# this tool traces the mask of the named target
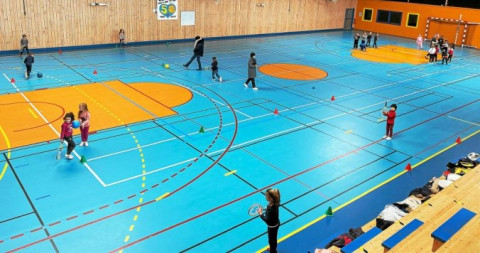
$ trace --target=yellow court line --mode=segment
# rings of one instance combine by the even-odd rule
[[[0,127],[0,131],[2,134],[5,140],[5,142],[7,146],[8,151],[7,156],[9,160],[11,156],[11,152],[10,147],[11,147],[10,142],[6,134],[1,126]],[[1,173],[0,174],[0,180],[2,179],[5,173],[7,168],[8,168],[8,162],[5,162],[5,164],[3,168]]]
[[[237,170],[232,170],[234,171],[231,171],[227,173],[224,174],[224,176],[228,176],[232,174],[237,172]]]
[[[353,132],[353,130],[347,130],[349,131],[345,131],[345,133],[349,134]]]
[[[158,201],[166,197],[171,193],[167,192],[166,193],[159,197],[154,200],[157,201]]]
[[[32,108],[28,108],[29,112],[31,113],[34,118],[38,118],[38,116],[30,109]]]
[[[336,212],[346,206],[384,185],[391,181],[407,172],[409,172],[405,170],[399,173],[379,184],[357,196],[332,210]],[[325,218],[326,216],[325,214],[311,221],[297,229],[282,237],[277,242],[281,242],[296,234],[315,223]],[[429,156],[418,163],[412,166],[412,170],[417,167],[438,155],[459,144],[454,143]],[[480,133],[480,130],[478,130],[463,138],[463,141],[477,134]],[[255,253],[259,253],[263,252],[267,250],[268,246],[266,246]]]

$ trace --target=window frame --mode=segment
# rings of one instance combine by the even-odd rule
[[[406,25],[404,26],[411,28],[418,28],[419,19],[420,15],[419,13],[412,13],[408,12],[407,15]],[[410,26],[409,23],[410,19],[410,15],[414,15],[417,16],[416,25],[414,26]]]
[[[373,13],[374,9],[372,8],[364,8],[362,14],[362,21],[371,22],[373,21],[373,17],[374,11]],[[365,11],[368,10],[371,12],[370,19],[368,20],[369,19],[365,19]]]
[[[403,12],[398,11],[384,10],[379,9],[378,8],[377,13],[376,23],[386,24],[399,26],[403,25],[401,24],[402,22],[403,16]],[[391,14],[393,13],[400,13],[400,23],[392,23],[391,20]],[[379,21],[378,18],[380,17],[379,12],[386,12],[388,13],[388,17],[386,22]],[[418,21],[417,24],[418,26]]]

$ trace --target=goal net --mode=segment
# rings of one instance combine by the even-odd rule
[[[473,37],[479,23],[471,22],[459,19],[452,19],[433,17],[428,17],[426,25],[425,33],[424,37],[429,40],[436,34],[438,34],[448,40],[449,44],[453,44],[458,45],[464,47],[473,47],[471,43],[473,41]]]

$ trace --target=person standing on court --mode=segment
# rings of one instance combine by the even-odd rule
[[[25,77],[28,79],[29,79],[31,71],[32,71],[32,66],[34,62],[34,60],[33,53],[28,53],[27,57],[24,60],[24,62],[26,66],[26,73]]]
[[[268,249],[270,253],[277,253],[277,237],[280,224],[279,216],[280,198],[280,193],[278,189],[268,189],[265,194],[266,199],[268,202],[265,213],[263,213],[263,209],[260,207],[257,211],[261,219],[268,225],[267,231],[269,243],[269,249]]]
[[[194,53],[189,62],[183,65],[186,68],[188,68],[192,61],[196,58],[198,63],[198,70],[202,70],[201,61],[200,62],[200,57],[203,57],[204,51],[204,39],[199,36],[196,36],[195,38],[194,49],[193,51]]]
[[[23,52],[26,50],[27,55],[29,54],[28,41],[27,36],[28,35],[24,34],[23,33],[22,38],[20,41],[20,53],[19,57],[22,57]]]
[[[248,78],[246,82],[245,81],[244,86],[248,88],[248,84],[251,80],[252,84],[252,88],[255,90],[259,90],[258,89],[255,84],[255,80],[256,74],[257,64],[254,52],[251,52],[249,61],[248,62]]]

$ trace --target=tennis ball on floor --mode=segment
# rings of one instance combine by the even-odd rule
[[[163,66],[167,69],[169,69],[170,65],[169,67],[169,64],[166,64]]]

